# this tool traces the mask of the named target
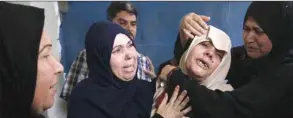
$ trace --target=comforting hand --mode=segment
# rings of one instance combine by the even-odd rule
[[[151,77],[152,79],[156,78],[155,69],[149,57],[146,57],[150,67],[150,70],[145,69],[143,70],[144,72],[145,73]]]
[[[184,109],[187,104],[189,101],[189,97],[186,97],[187,93],[185,90],[180,94],[178,98],[177,98],[179,90],[179,86],[177,86],[174,91],[172,96],[169,102],[167,104],[168,99],[168,95],[166,93],[162,102],[159,106],[157,112],[159,114],[164,118],[184,118],[186,113],[187,114],[190,110],[191,112],[191,107]]]
[[[210,21],[210,17],[202,15],[199,15],[194,13],[190,13],[186,15],[185,15],[181,21],[180,26],[180,36],[181,44],[184,46],[188,39],[192,39],[196,36],[200,36],[206,33],[208,28],[208,26],[206,22]]]

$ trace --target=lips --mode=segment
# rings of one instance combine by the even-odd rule
[[[127,65],[123,66],[123,69],[127,72],[133,72],[134,70],[134,65],[133,64],[131,65]]]
[[[197,65],[206,70],[209,69],[209,65],[205,60],[201,59],[197,59],[196,61]]]
[[[54,84],[49,87],[51,88],[49,88],[53,96],[56,94],[56,90],[57,91],[55,86],[57,85],[55,84]]]
[[[251,51],[255,51],[259,49],[258,48],[254,46],[247,46],[247,50]]]

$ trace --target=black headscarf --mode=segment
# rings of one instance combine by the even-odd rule
[[[146,81],[137,80],[137,77],[130,81],[122,81],[117,78],[113,73],[110,66],[110,60],[112,52],[113,46],[114,41],[117,34],[121,33],[127,35],[131,39],[131,34],[118,25],[107,21],[104,22],[99,22],[92,25],[87,33],[86,38],[85,45],[87,57],[87,62],[89,69],[89,77],[76,86],[73,91],[69,101],[68,118],[85,118],[97,117],[102,118],[106,117],[117,118],[139,118],[149,117],[152,103],[153,90],[154,86],[153,84]]]
[[[256,1],[252,2],[247,11],[244,21],[246,21],[250,15],[254,19],[264,31],[271,41],[273,45],[271,52],[265,56],[261,58],[257,59],[251,59],[253,60],[252,65],[256,66],[257,65],[259,66],[258,67],[262,68],[268,65],[272,65],[276,64],[277,65],[286,61],[285,58],[288,54],[290,49],[292,49],[293,45],[292,32],[292,7],[291,2],[271,1]]]
[[[37,65],[39,45],[43,29],[44,21],[44,10],[38,8],[7,3],[5,2],[0,2],[0,65],[0,116],[6,118],[6,117],[13,118],[20,118],[18,117],[26,118],[31,117],[31,108],[34,95],[36,82],[37,72]]]
[[[238,88],[250,82],[251,80],[251,76],[256,75],[260,70],[267,71],[267,69],[273,68],[281,63],[293,61],[289,57],[290,57],[289,52],[293,45],[292,33],[290,33],[292,28],[292,2],[270,1],[255,1],[250,4],[247,10],[244,20],[243,25],[244,26],[248,18],[248,17],[252,17],[256,22],[264,31],[269,38],[273,45],[271,52],[261,58],[253,59],[248,56],[244,46],[240,46],[238,47],[232,48],[232,61],[230,70],[227,77],[228,83],[232,84],[234,88]]]

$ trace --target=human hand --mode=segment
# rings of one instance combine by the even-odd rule
[[[192,39],[196,36],[200,36],[206,33],[208,29],[208,27],[207,22],[210,21],[210,17],[209,16],[199,15],[195,13],[189,13],[183,17],[180,24],[180,40],[182,45],[185,46],[186,43],[188,39]]]
[[[189,101],[189,97],[186,97],[187,93],[185,90],[180,94],[178,98],[177,98],[179,90],[179,86],[176,86],[176,87],[171,98],[169,102],[167,104],[168,96],[165,92],[165,96],[162,102],[159,106],[157,112],[159,114],[164,118],[184,118],[187,113],[191,111],[191,107],[184,109],[185,107]]]
[[[144,69],[143,72],[150,76],[152,79],[156,78],[157,76],[155,73],[155,69],[149,57],[146,56],[146,58],[149,64],[150,68],[150,70]]]

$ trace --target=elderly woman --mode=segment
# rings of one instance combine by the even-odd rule
[[[87,56],[87,61],[89,69],[89,78],[82,81],[75,87],[69,100],[68,114],[68,118],[142,118],[149,118],[153,99],[152,99],[155,87],[154,83],[151,82],[138,80],[136,76],[137,66],[137,52],[133,42],[130,37],[131,36],[128,32],[118,25],[110,22],[99,22],[92,25],[87,33],[86,38],[85,45]],[[172,101],[167,104],[165,100],[165,104],[160,107],[157,114],[153,117],[160,117],[169,118],[172,112],[174,117],[180,118],[188,112],[191,108],[183,109],[189,100],[184,98],[187,92],[183,92],[177,100],[178,89],[171,99]],[[170,103],[173,105],[167,105]]]
[[[241,81],[246,79],[246,82],[242,82],[240,87],[230,92],[223,92],[218,90],[212,91],[201,85],[196,81],[190,81],[178,82],[177,83],[187,90],[191,106],[197,110],[192,112],[193,117],[210,118],[247,118],[277,118],[275,117],[285,118],[292,117],[292,95],[293,73],[292,58],[293,42],[292,31],[293,27],[292,22],[292,2],[252,2],[247,11],[245,18],[243,27],[244,31],[243,35],[245,44],[243,50],[238,53],[234,52],[231,57],[235,59],[234,66],[232,61],[232,68],[231,72],[233,72],[231,80],[233,79]],[[237,83],[233,85],[237,86],[241,84]]]
[[[201,84],[212,90],[218,89],[222,91],[232,91],[233,89],[232,85],[227,84],[225,78],[228,72],[230,67],[231,57],[230,48],[231,50],[231,42],[229,37],[226,33],[219,29],[210,25],[207,35],[197,36],[190,42],[188,43],[188,47],[180,59],[179,68],[175,68],[171,74],[172,76],[164,87],[168,92],[170,96],[178,83],[173,81],[181,80],[182,79],[191,80],[193,79],[197,81]],[[157,104],[159,104],[163,97],[158,97],[156,100]],[[161,89],[159,87],[158,91]],[[160,92],[163,93],[165,92]]]
[[[63,71],[63,66],[52,56],[52,44],[50,40],[43,31],[44,21],[44,10],[32,7],[12,4],[4,2],[0,2],[0,15],[3,16],[0,20],[0,97],[0,118],[37,118],[42,117],[40,114],[52,106],[54,102],[54,96],[56,92],[57,76],[59,74]]]
[[[229,91],[233,90],[232,86],[226,83],[225,78],[228,72],[230,67],[231,57],[230,48],[231,50],[231,42],[229,36],[223,31],[212,26],[209,26],[209,31],[207,35],[203,35],[198,37],[195,37],[191,43],[188,48],[184,53],[181,58],[179,65],[181,72],[189,78],[197,80],[201,84],[212,90],[218,89],[224,91]]]

